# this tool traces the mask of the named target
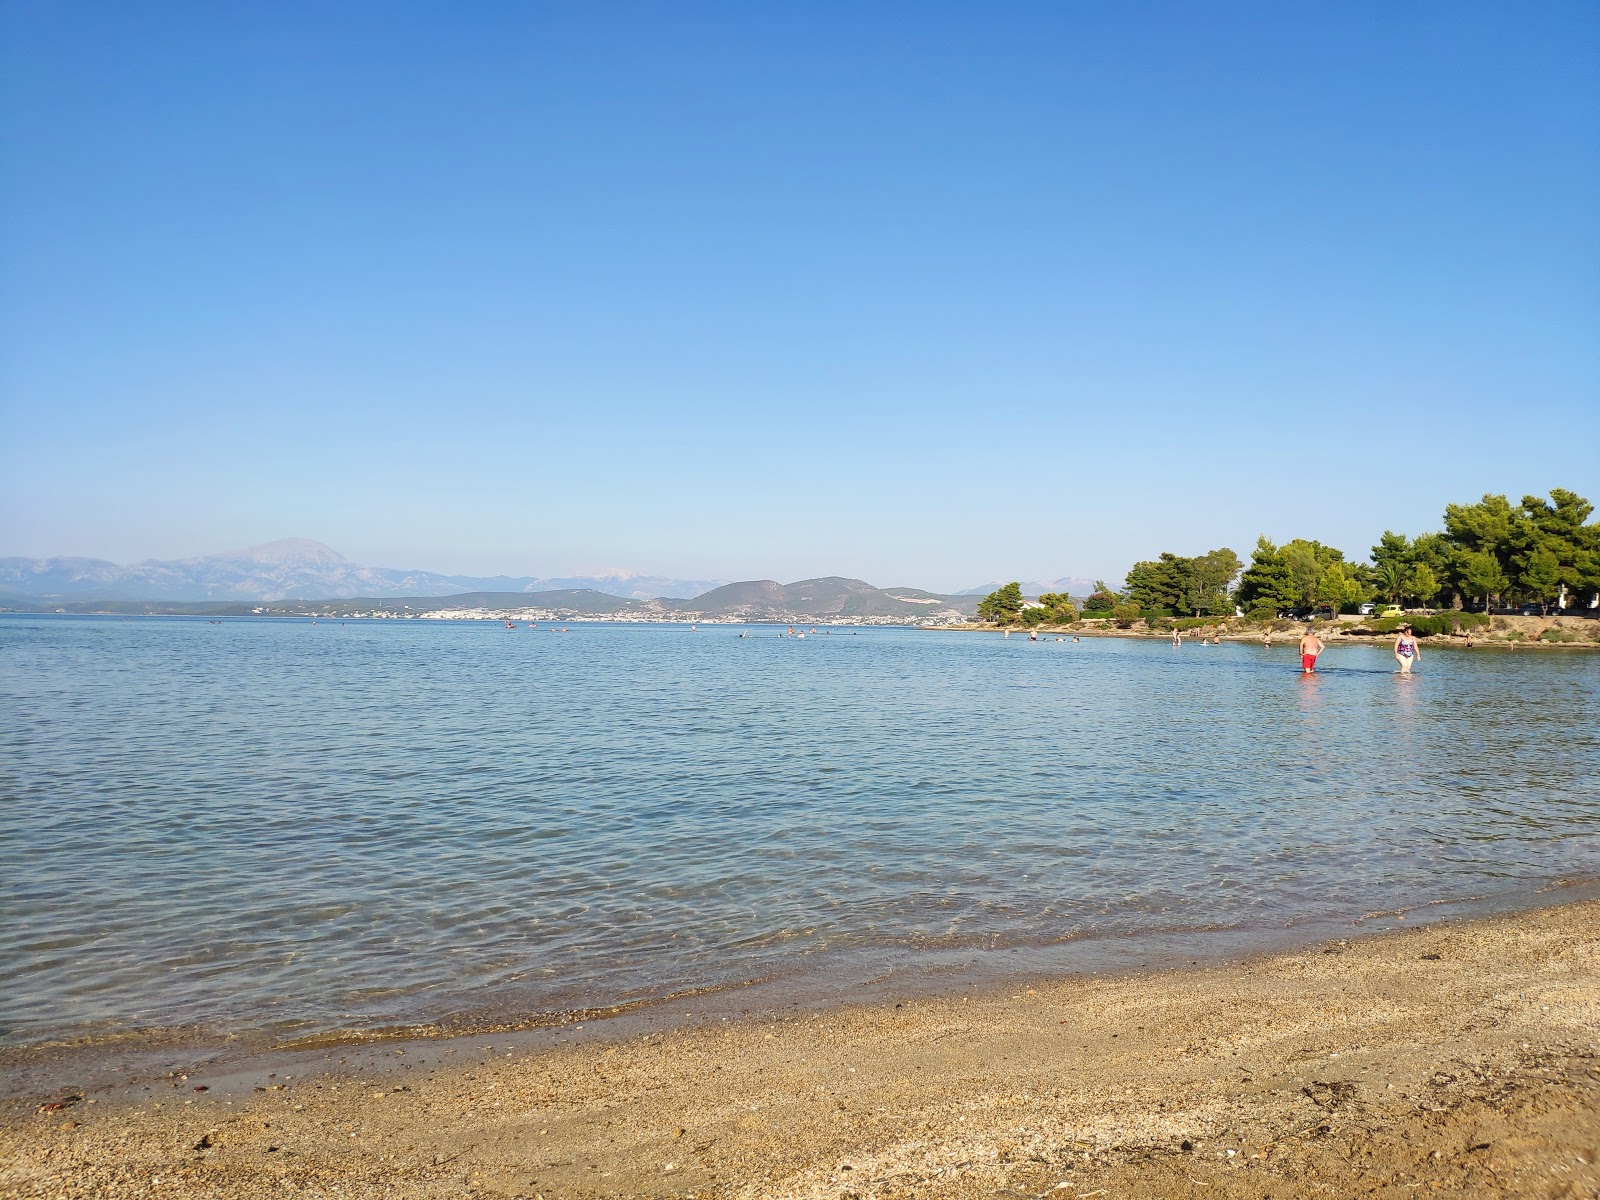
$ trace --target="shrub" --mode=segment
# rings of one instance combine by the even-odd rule
[[[1021,623],[1025,626],[1035,626],[1041,624],[1069,624],[1079,620],[1076,608],[1068,602],[1053,605],[1036,606],[1024,608],[1021,613]]]
[[[1113,606],[1112,618],[1120,628],[1130,628],[1143,615],[1136,605],[1124,603],[1119,603]]]
[[[1450,611],[1433,615],[1390,617],[1382,618],[1371,623],[1371,631],[1376,634],[1388,634],[1396,632],[1403,625],[1410,624],[1417,637],[1427,637],[1454,633],[1488,624],[1490,619],[1483,614]]]
[[[1579,632],[1558,627],[1552,627],[1543,631],[1538,635],[1538,639],[1545,642],[1560,644],[1580,642],[1586,640]]]

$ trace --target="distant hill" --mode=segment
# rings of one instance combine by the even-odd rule
[[[1048,593],[1065,593],[1080,598],[1089,596],[1095,589],[1095,581],[1074,577],[1065,577],[1050,582],[1026,581],[1021,582],[1021,588],[1025,596],[1032,597]],[[983,597],[1001,587],[1006,581],[999,581],[968,588],[955,595]]]
[[[0,596],[61,601],[102,600],[190,602],[211,601],[255,601],[396,596],[438,596],[466,591],[507,592],[592,591],[626,598],[693,597],[722,581],[677,580],[618,571],[595,577],[560,578],[450,576],[427,571],[364,567],[348,560],[328,546],[308,539],[289,538],[233,552],[178,560],[150,560],[126,566],[90,558],[0,558]]]
[[[825,577],[784,584],[769,580],[735,582],[674,580],[615,571],[593,578],[471,577],[360,566],[323,544],[306,539],[285,539],[229,553],[169,561],[152,560],[125,566],[87,558],[0,558],[0,606],[31,611],[222,614],[252,611],[263,604],[280,613],[344,613],[368,611],[401,615],[445,611],[539,609],[576,615],[705,618],[788,621],[873,618],[915,621],[973,616],[980,593],[948,595],[908,587],[881,589],[856,578]]]
[[[776,620],[889,617],[915,621],[938,615],[973,615],[976,609],[976,598],[941,595],[910,588],[879,589],[863,581],[840,577],[824,577],[783,585],[771,580],[749,581],[727,585],[691,599],[671,602],[670,608],[707,616]]]
[[[372,615],[414,616],[448,612],[508,613],[538,610],[560,617],[608,617],[618,619],[671,620],[724,619],[794,623],[874,619],[908,623],[969,619],[975,614],[977,597],[941,595],[910,588],[879,589],[860,580],[832,576],[782,585],[768,579],[724,585],[692,599],[670,598],[636,599],[613,596],[590,588],[535,592],[498,590],[461,592],[440,596],[350,597],[318,600],[230,601],[69,600],[16,597],[0,598],[0,606],[27,612],[218,615],[238,615],[259,612],[275,615],[333,616]]]
[[[421,613],[463,609],[508,610],[522,608],[540,608],[592,615],[609,615],[646,610],[648,603],[611,595],[591,589],[567,589],[541,592],[506,591],[479,591],[435,597],[351,598],[324,603],[377,612],[405,612]]]

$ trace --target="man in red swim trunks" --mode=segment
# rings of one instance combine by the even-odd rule
[[[1309,674],[1314,671],[1317,658],[1325,650],[1325,645],[1316,635],[1312,626],[1308,626],[1300,641],[1299,646],[1304,674]]]

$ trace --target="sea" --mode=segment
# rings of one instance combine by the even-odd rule
[[[155,1038],[336,1039],[425,1024],[532,1023],[774,981],[795,989],[839,979],[906,989],[1208,958],[1558,900],[1600,877],[1600,657],[1589,653],[1445,649],[1426,642],[1416,675],[1399,678],[1387,647],[1334,645],[1305,677],[1294,646],[1043,637],[902,629],[705,625],[505,624],[491,621],[0,617],[0,1050]]]

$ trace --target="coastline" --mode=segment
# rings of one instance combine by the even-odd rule
[[[43,1097],[3,1108],[0,1196],[523,1196],[870,1197],[1036,1195],[1395,1195],[1593,1195],[1600,1180],[1600,900],[1369,935],[1208,966],[1008,984],[997,990],[727,1018],[524,1043],[496,1035],[452,1041],[387,1043],[343,1056],[321,1075],[290,1067],[160,1081],[135,1094]]]
[[[1494,649],[1600,650],[1600,623],[1587,618],[1556,617],[1496,617],[1497,626],[1486,630],[1423,637],[1423,648]],[[966,622],[924,627],[930,631],[1010,633],[1026,640],[1027,634],[1146,640],[1170,640],[1170,630],[1150,630],[1142,620],[1130,628],[1120,628],[1108,621],[1081,621],[1068,625],[1046,624],[1004,627],[982,622]],[[1317,634],[1330,642],[1363,645],[1387,645],[1393,642],[1393,634],[1363,633],[1358,618],[1346,617],[1332,622],[1318,621]],[[1218,618],[1214,623],[1184,632],[1185,640],[1192,641],[1202,631],[1219,636],[1223,641],[1260,645],[1265,627],[1235,618]],[[1286,620],[1273,623],[1272,634],[1276,646],[1292,645],[1306,623]],[[1549,629],[1570,632],[1592,640],[1554,641],[1541,640],[1540,634]]]

